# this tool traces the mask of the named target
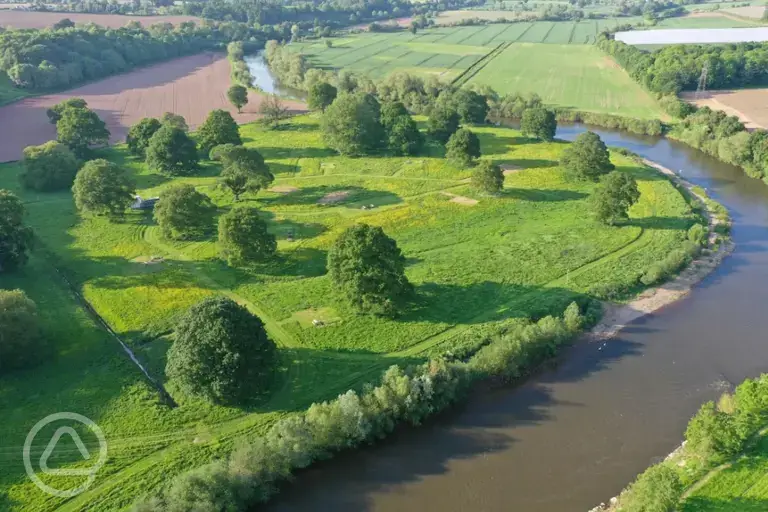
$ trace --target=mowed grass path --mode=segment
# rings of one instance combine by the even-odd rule
[[[499,91],[513,91],[539,94],[546,103],[568,108],[642,118],[656,118],[663,115],[653,99],[620,68],[613,59],[594,46],[514,44],[507,48],[474,76],[468,83],[488,85]]]
[[[612,155],[619,170],[636,175],[642,194],[627,223],[612,228],[590,221],[587,200],[594,184],[567,182],[556,164],[566,142],[538,143],[506,128],[478,127],[484,157],[519,169],[507,176],[503,195],[493,198],[476,194],[466,182],[472,171],[448,166],[438,145],[420,157],[351,159],[337,156],[323,146],[316,116],[295,117],[286,130],[270,131],[254,124],[241,127],[245,143],[261,150],[276,176],[275,189],[241,201],[261,209],[278,241],[279,256],[272,263],[233,270],[218,260],[214,233],[202,240],[175,242],[163,239],[149,214],[131,212],[118,224],[99,218],[81,219],[75,214],[70,193],[38,194],[18,190],[19,164],[0,165],[0,186],[20,193],[42,246],[29,268],[17,276],[0,280],[2,288],[23,288],[41,305],[48,339],[58,357],[44,366],[0,379],[0,438],[0,487],[14,506],[34,510],[117,510],[178,473],[228,452],[239,437],[258,435],[281,416],[375,379],[385,367],[395,363],[406,364],[460,347],[477,332],[492,332],[510,323],[562,312],[570,301],[587,295],[598,284],[636,287],[638,276],[680,244],[694,218],[684,198],[666,179],[620,155]],[[181,406],[168,410],[109,338],[82,311],[54,272],[54,264],[69,277],[103,318],[129,343],[158,379],[162,380],[170,329],[176,316],[205,295],[226,294],[261,316],[281,349],[282,363],[270,399],[249,408],[217,407],[180,393],[173,382],[163,382]],[[408,259],[407,273],[417,290],[411,309],[395,320],[356,315],[334,294],[325,269],[327,250],[341,231],[359,221],[381,226],[395,239]],[[46,414],[61,410],[85,413],[102,426],[110,443],[109,460],[91,489],[66,503],[43,494],[26,478],[19,455],[27,430]],[[143,197],[154,195],[173,182],[190,182],[213,199],[222,214],[232,207],[231,197],[216,187],[218,166],[206,161],[198,176],[171,180],[150,172],[120,145],[101,154],[133,171]],[[60,465],[72,465],[77,451],[63,452]],[[162,256],[165,262],[148,266],[142,262],[152,256]],[[455,195],[478,201],[473,207],[455,201]],[[324,204],[331,193],[344,195],[339,203]],[[327,326],[315,329],[310,322],[319,317]]]

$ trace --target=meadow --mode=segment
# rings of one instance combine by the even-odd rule
[[[664,177],[623,155],[611,155],[618,169],[636,176],[642,196],[627,221],[611,228],[590,220],[587,200],[594,184],[568,182],[556,163],[567,142],[538,143],[508,128],[477,127],[484,157],[506,166],[505,190],[498,198],[479,195],[467,184],[472,170],[454,168],[443,159],[443,148],[434,144],[418,157],[341,158],[323,146],[316,116],[295,117],[285,129],[272,131],[255,124],[241,126],[244,143],[261,150],[277,179],[271,189],[240,201],[260,208],[278,239],[278,257],[270,263],[232,270],[218,259],[214,235],[196,241],[174,242],[164,239],[148,212],[130,212],[122,222],[77,217],[69,193],[40,194],[19,190],[19,163],[0,165],[0,185],[21,195],[40,243],[30,266],[18,275],[1,278],[0,287],[24,289],[39,303],[52,352],[57,354],[48,364],[4,378],[0,390],[0,432],[5,447],[0,452],[0,485],[13,507],[38,510],[119,509],[176,474],[227,452],[238,438],[258,435],[280,417],[375,379],[384,368],[470,347],[484,334],[496,332],[522,319],[561,313],[571,301],[609,295],[627,298],[639,291],[638,276],[682,243],[695,217],[684,197]],[[180,406],[169,409],[112,340],[85,313],[54,267],[62,273],[161,381],[174,318],[192,304],[210,294],[228,295],[259,315],[281,350],[282,365],[270,399],[249,408],[215,406],[181,393],[172,381],[163,383]],[[418,292],[410,308],[396,320],[357,315],[335,295],[325,271],[326,251],[339,232],[359,221],[380,226],[395,239],[408,259],[407,274]],[[20,446],[29,428],[44,415],[58,410],[76,410],[88,415],[104,429],[110,446],[108,463],[90,490],[66,502],[44,495],[26,478],[15,447]],[[173,182],[189,182],[212,198],[221,214],[233,206],[231,197],[217,187],[218,165],[206,161],[197,176],[172,179],[151,172],[120,145],[102,151],[100,155],[131,169],[143,197],[153,196]],[[324,327],[313,327],[313,319],[324,320]],[[59,464],[71,464],[65,453]]]

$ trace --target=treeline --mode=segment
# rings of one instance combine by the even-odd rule
[[[685,90],[696,90],[705,64],[708,68],[706,86],[710,89],[738,88],[768,84],[768,43],[745,43],[721,45],[671,45],[652,52],[644,52],[635,47],[613,39],[604,33],[598,39],[597,46],[616,59],[630,74],[633,78],[649,90],[662,95],[676,94]]]
[[[749,379],[737,387],[734,393],[723,395],[717,403],[710,401],[704,404],[688,424],[685,434],[686,443],[674,461],[663,462],[650,468],[640,475],[619,497],[619,509],[625,512],[639,512],[646,511],[671,512],[676,510],[684,489],[683,477],[689,482],[693,469],[690,464],[676,464],[680,458],[693,463],[699,474],[743,452],[760,429],[768,423],[768,375],[764,374],[756,379]],[[680,469],[684,467],[686,471],[684,475]]]
[[[231,68],[231,75],[233,82],[247,88],[252,87],[254,79],[247,64],[244,59],[245,54],[243,42],[237,41],[236,42],[232,42],[227,45],[227,53]]]
[[[116,30],[93,25],[43,30],[8,31],[0,33],[0,70],[5,71],[17,86],[33,90],[44,90],[62,88],[129,70],[134,67],[207,50],[223,48],[228,42],[235,40],[246,40],[261,47],[266,39],[265,34],[241,24],[226,23],[197,26],[191,22],[183,23],[174,28],[171,24],[158,24],[145,29],[135,22]]]
[[[582,315],[575,301],[565,311],[562,317],[547,316],[536,322],[517,321],[506,333],[497,335],[467,362],[449,362],[442,358],[432,359],[423,364],[404,368],[392,366],[383,375],[377,387],[367,387],[360,393],[351,390],[331,401],[314,404],[303,413],[292,415],[275,423],[266,435],[241,444],[227,457],[179,476],[158,494],[135,505],[134,512],[153,512],[177,510],[244,510],[266,501],[277,492],[277,486],[289,478],[294,471],[308,466],[316,461],[330,458],[337,452],[373,442],[386,436],[401,424],[418,425],[427,418],[445,409],[463,397],[471,384],[479,379],[494,378],[513,380],[527,374],[586,326],[595,321],[599,312],[590,305]]]

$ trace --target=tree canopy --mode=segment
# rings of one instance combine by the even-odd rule
[[[152,169],[167,175],[178,176],[190,175],[198,169],[198,151],[195,143],[184,130],[169,123],[165,123],[150,137],[146,152],[146,163]]]
[[[472,131],[463,128],[456,131],[449,139],[446,145],[446,157],[458,166],[469,166],[473,163],[475,159],[481,157],[480,143],[479,139]]]
[[[229,112],[219,109],[210,112],[204,123],[197,129],[197,137],[201,150],[207,154],[214,147],[223,144],[228,144],[241,145],[242,143],[239,132],[239,128]]]
[[[227,97],[231,104],[237,108],[239,114],[242,112],[242,107],[248,103],[248,93],[247,88],[243,86],[238,84],[234,84],[228,89],[227,93]]]
[[[274,179],[261,154],[256,149],[226,144],[215,148],[211,152],[213,157],[222,162],[223,167],[220,177],[220,185],[229,190],[234,196],[235,201],[239,200],[241,195],[246,192],[257,193],[260,189],[268,187]]]
[[[41,350],[43,342],[36,305],[22,290],[0,290],[0,377],[13,370],[26,367],[39,362],[42,357]]]
[[[161,127],[161,123],[158,119],[152,118],[143,118],[131,127],[127,135],[126,142],[130,152],[135,155],[144,158],[151,138]]]
[[[614,166],[610,161],[608,150],[599,136],[590,130],[579,135],[561,154],[560,164],[566,171],[568,175],[574,179],[597,181],[603,175],[613,170]]]
[[[315,82],[310,88],[308,94],[308,105],[310,109],[324,111],[335,99],[337,95],[337,89],[332,85],[326,82]]]
[[[395,241],[386,235],[382,229],[364,224],[359,224],[346,229],[337,239],[328,252],[328,267],[330,276],[335,288],[360,312],[392,316],[402,308],[412,293],[413,288],[405,275],[405,259]]]
[[[524,111],[522,115],[521,124],[521,130],[524,135],[534,137],[546,141],[553,141],[556,132],[557,124],[555,116],[552,111],[542,108],[532,108]]]
[[[72,189],[76,207],[82,213],[91,213],[99,215],[105,214],[111,217],[120,217],[134,200],[135,184],[127,172],[122,168],[113,163],[103,159],[87,161],[76,175]]]
[[[32,248],[33,236],[32,229],[24,224],[25,209],[19,198],[7,190],[0,189],[0,274],[15,271],[26,263],[28,259],[28,251]]]
[[[65,189],[71,187],[80,165],[79,160],[67,146],[56,141],[50,141],[38,146],[30,146],[25,148],[23,154],[23,168],[20,179],[24,187],[39,191],[52,191]]]
[[[90,145],[106,145],[109,140],[110,134],[105,124],[96,113],[86,108],[74,108],[70,107],[62,110],[61,115],[56,124],[58,141],[66,145],[79,157],[87,156]]]
[[[360,156],[372,153],[381,147],[384,136],[384,131],[380,121],[380,107],[377,100],[370,93],[340,94],[326,110],[322,119],[322,126],[323,138],[327,145],[343,155],[354,156]]]
[[[629,173],[613,171],[601,178],[600,183],[591,197],[592,208],[598,221],[611,225],[619,219],[627,218],[627,213],[630,207],[639,199],[640,195],[635,179]]]
[[[429,117],[427,131],[434,139],[443,144],[447,143],[449,139],[459,128],[459,115],[452,109],[445,105],[437,104],[432,110]]]
[[[489,160],[482,160],[475,169],[472,176],[472,184],[475,189],[488,194],[497,194],[502,190],[504,181],[504,176],[500,167]]]
[[[268,387],[276,362],[276,347],[265,331],[263,322],[244,307],[225,297],[210,297],[191,307],[178,323],[175,330],[175,339],[167,355],[166,375],[186,392],[204,396],[213,402],[231,405],[245,403],[263,394]]]
[[[68,108],[87,108],[87,103],[84,99],[73,97],[64,100],[53,106],[46,111],[47,116],[49,119],[50,123],[55,125],[60,119],[63,111]]]
[[[199,192],[191,184],[173,184],[162,191],[154,209],[154,217],[166,238],[175,239],[192,239],[204,235],[211,227],[215,207],[208,196]]]
[[[219,218],[218,236],[222,257],[232,266],[238,266],[267,260],[275,254],[277,244],[275,236],[268,232],[266,222],[260,217],[257,209],[250,207],[240,207],[232,209],[226,214]]]
[[[418,129],[417,125],[410,115],[406,114],[395,118],[393,122],[386,127],[386,132],[388,147],[395,155],[415,155],[420,152],[424,144],[424,136]]]

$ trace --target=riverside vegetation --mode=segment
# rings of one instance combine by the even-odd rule
[[[86,504],[104,509],[128,507],[135,497],[151,490],[160,492],[137,507],[153,511],[192,499],[223,506],[264,501],[290,472],[343,449],[380,438],[404,421],[416,424],[456,401],[476,379],[518,380],[600,316],[597,299],[626,300],[645,287],[657,261],[678,250],[689,260],[698,250],[695,233],[705,221],[670,182],[629,155],[610,153],[610,165],[636,185],[640,197],[611,196],[611,224],[594,220],[593,191],[612,187],[599,176],[575,176],[559,165],[571,166],[574,157],[561,158],[572,144],[534,139],[512,129],[475,124],[489,111],[484,97],[478,93],[445,91],[435,97],[405,96],[415,103],[430,102],[430,117],[412,117],[392,99],[342,91],[323,112],[294,118],[278,129],[253,123],[232,131],[227,116],[213,112],[201,133],[188,134],[179,116],[144,122],[132,132],[131,145],[95,148],[81,142],[100,131],[79,104],[61,110],[69,141],[89,163],[77,172],[74,201],[57,169],[40,161],[68,151],[54,144],[29,154],[28,161],[1,165],[0,186],[21,198],[26,214],[22,223],[1,229],[34,230],[37,244],[26,265],[2,275],[3,289],[21,289],[37,306],[37,322],[51,351],[32,368],[3,375],[2,411],[15,411],[0,428],[8,443],[23,444],[24,427],[54,406],[75,408],[96,421],[112,441],[103,476],[86,493],[67,501],[42,495],[26,478],[17,457],[3,461],[0,478],[10,504],[42,510],[76,510]],[[181,323],[195,304],[221,296],[238,303],[261,322],[277,350],[264,349],[265,366],[247,400],[217,393],[226,384],[196,382],[188,364],[172,364]],[[169,392],[178,407],[167,407],[115,344],[99,332],[60,276],[106,321]],[[368,241],[389,247],[375,278],[390,290],[380,301],[354,274],[326,270],[332,261],[368,262],[359,257]],[[586,137],[582,153],[610,172],[603,142]],[[126,209],[134,189],[143,197],[160,196],[156,213]],[[549,139],[551,116],[530,114],[526,131]],[[349,250],[336,248],[344,233],[367,224]],[[242,318],[243,311],[225,303],[213,309]],[[37,399],[21,408],[11,397],[31,394]],[[334,294],[334,283],[344,282],[349,294]],[[452,160],[438,140],[452,141]],[[16,295],[7,299],[35,316]],[[176,480],[169,478],[193,467],[201,468]],[[188,149],[214,146],[208,155]],[[36,180],[19,181],[34,168]],[[90,192],[100,187],[111,192],[104,196]],[[203,357],[186,352],[185,361]],[[219,371],[222,361],[208,360]]]

